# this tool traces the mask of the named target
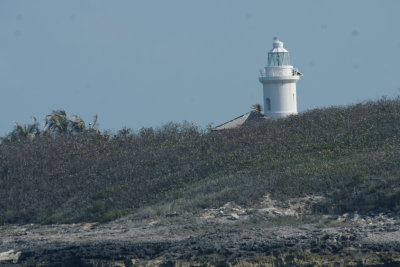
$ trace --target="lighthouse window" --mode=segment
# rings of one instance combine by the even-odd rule
[[[279,53],[274,52],[270,52],[269,54],[268,52],[268,66],[277,66],[290,65],[289,53],[285,52],[277,52]]]
[[[271,111],[271,102],[270,98],[267,98],[266,101],[266,107],[267,111]]]

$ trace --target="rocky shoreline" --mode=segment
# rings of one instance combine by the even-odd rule
[[[379,265],[392,266],[400,266],[400,216],[379,214],[364,216],[344,214],[346,215],[325,218],[324,223],[315,223],[273,226],[268,226],[262,223],[246,223],[239,218],[234,219],[226,216],[226,221],[216,217],[212,220],[203,217],[194,219],[182,218],[178,215],[169,217],[158,221],[135,221],[127,218],[106,224],[89,223],[58,225],[8,225],[0,227],[0,266],[290,266],[297,265],[320,266],[375,266]]]

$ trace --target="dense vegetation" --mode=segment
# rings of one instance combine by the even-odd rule
[[[170,123],[156,129],[144,128],[135,133],[126,128],[114,135],[96,130],[96,120],[89,128],[77,118],[69,120],[64,112],[58,110],[46,117],[47,128],[41,130],[37,127],[17,125],[14,131],[3,138],[0,147],[0,220],[4,223],[41,223],[91,221],[108,221],[127,213],[151,216],[174,211],[196,213],[204,208],[218,206],[230,201],[245,206],[254,204],[268,192],[275,198],[295,197],[313,193],[329,196],[326,201],[315,206],[315,212],[330,213],[400,210],[400,99],[382,99],[375,102],[368,102],[346,107],[334,107],[312,110],[297,116],[263,122],[232,130],[218,131],[204,131],[191,124]]]

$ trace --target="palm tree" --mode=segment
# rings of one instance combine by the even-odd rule
[[[262,114],[263,110],[262,106],[259,104],[256,104],[252,105],[252,110],[259,114]]]
[[[73,133],[77,133],[85,131],[86,127],[85,123],[82,118],[76,115],[71,116],[74,118],[71,122],[70,120],[70,131]]]
[[[8,139],[12,142],[18,142],[28,138],[28,128],[26,124],[25,124],[22,126],[20,125],[16,122],[14,122],[14,127],[13,131],[9,134],[8,135]]]
[[[32,116],[33,124],[28,125],[28,137],[32,139],[36,136],[39,136],[41,132],[39,126],[39,124],[36,118],[37,117]]]
[[[99,134],[100,134],[99,126],[98,121],[98,114],[95,114],[93,118],[93,122],[89,123],[88,126],[88,131],[92,133]]]
[[[14,130],[6,136],[3,140],[7,139],[12,142],[17,142],[27,139],[32,139],[37,136],[41,134],[40,133],[39,125],[36,118],[32,116],[33,124],[28,125],[24,124],[23,126],[18,124],[17,122],[14,122]]]
[[[93,123],[89,123],[88,128],[83,120],[80,116],[76,115],[72,115],[72,120],[68,118],[67,113],[63,110],[54,110],[52,113],[46,116],[45,121],[44,132],[47,132],[53,135],[62,134],[70,134],[75,135],[73,134],[81,133],[87,131],[93,131],[98,132],[98,124],[97,120],[98,118],[97,113],[94,117]]]
[[[91,123],[89,123],[89,129],[98,131],[98,114],[95,114],[93,118],[93,122]]]
[[[52,134],[69,134],[70,132],[70,126],[71,122],[68,118],[66,112],[63,110],[53,110],[52,114],[46,115],[45,122],[44,130],[45,132],[49,132]]]

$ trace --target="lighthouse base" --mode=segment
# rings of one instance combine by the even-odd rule
[[[289,111],[291,112],[265,112],[264,115],[272,118],[276,118],[275,119],[287,117],[292,115],[296,115],[299,113],[297,112]]]

